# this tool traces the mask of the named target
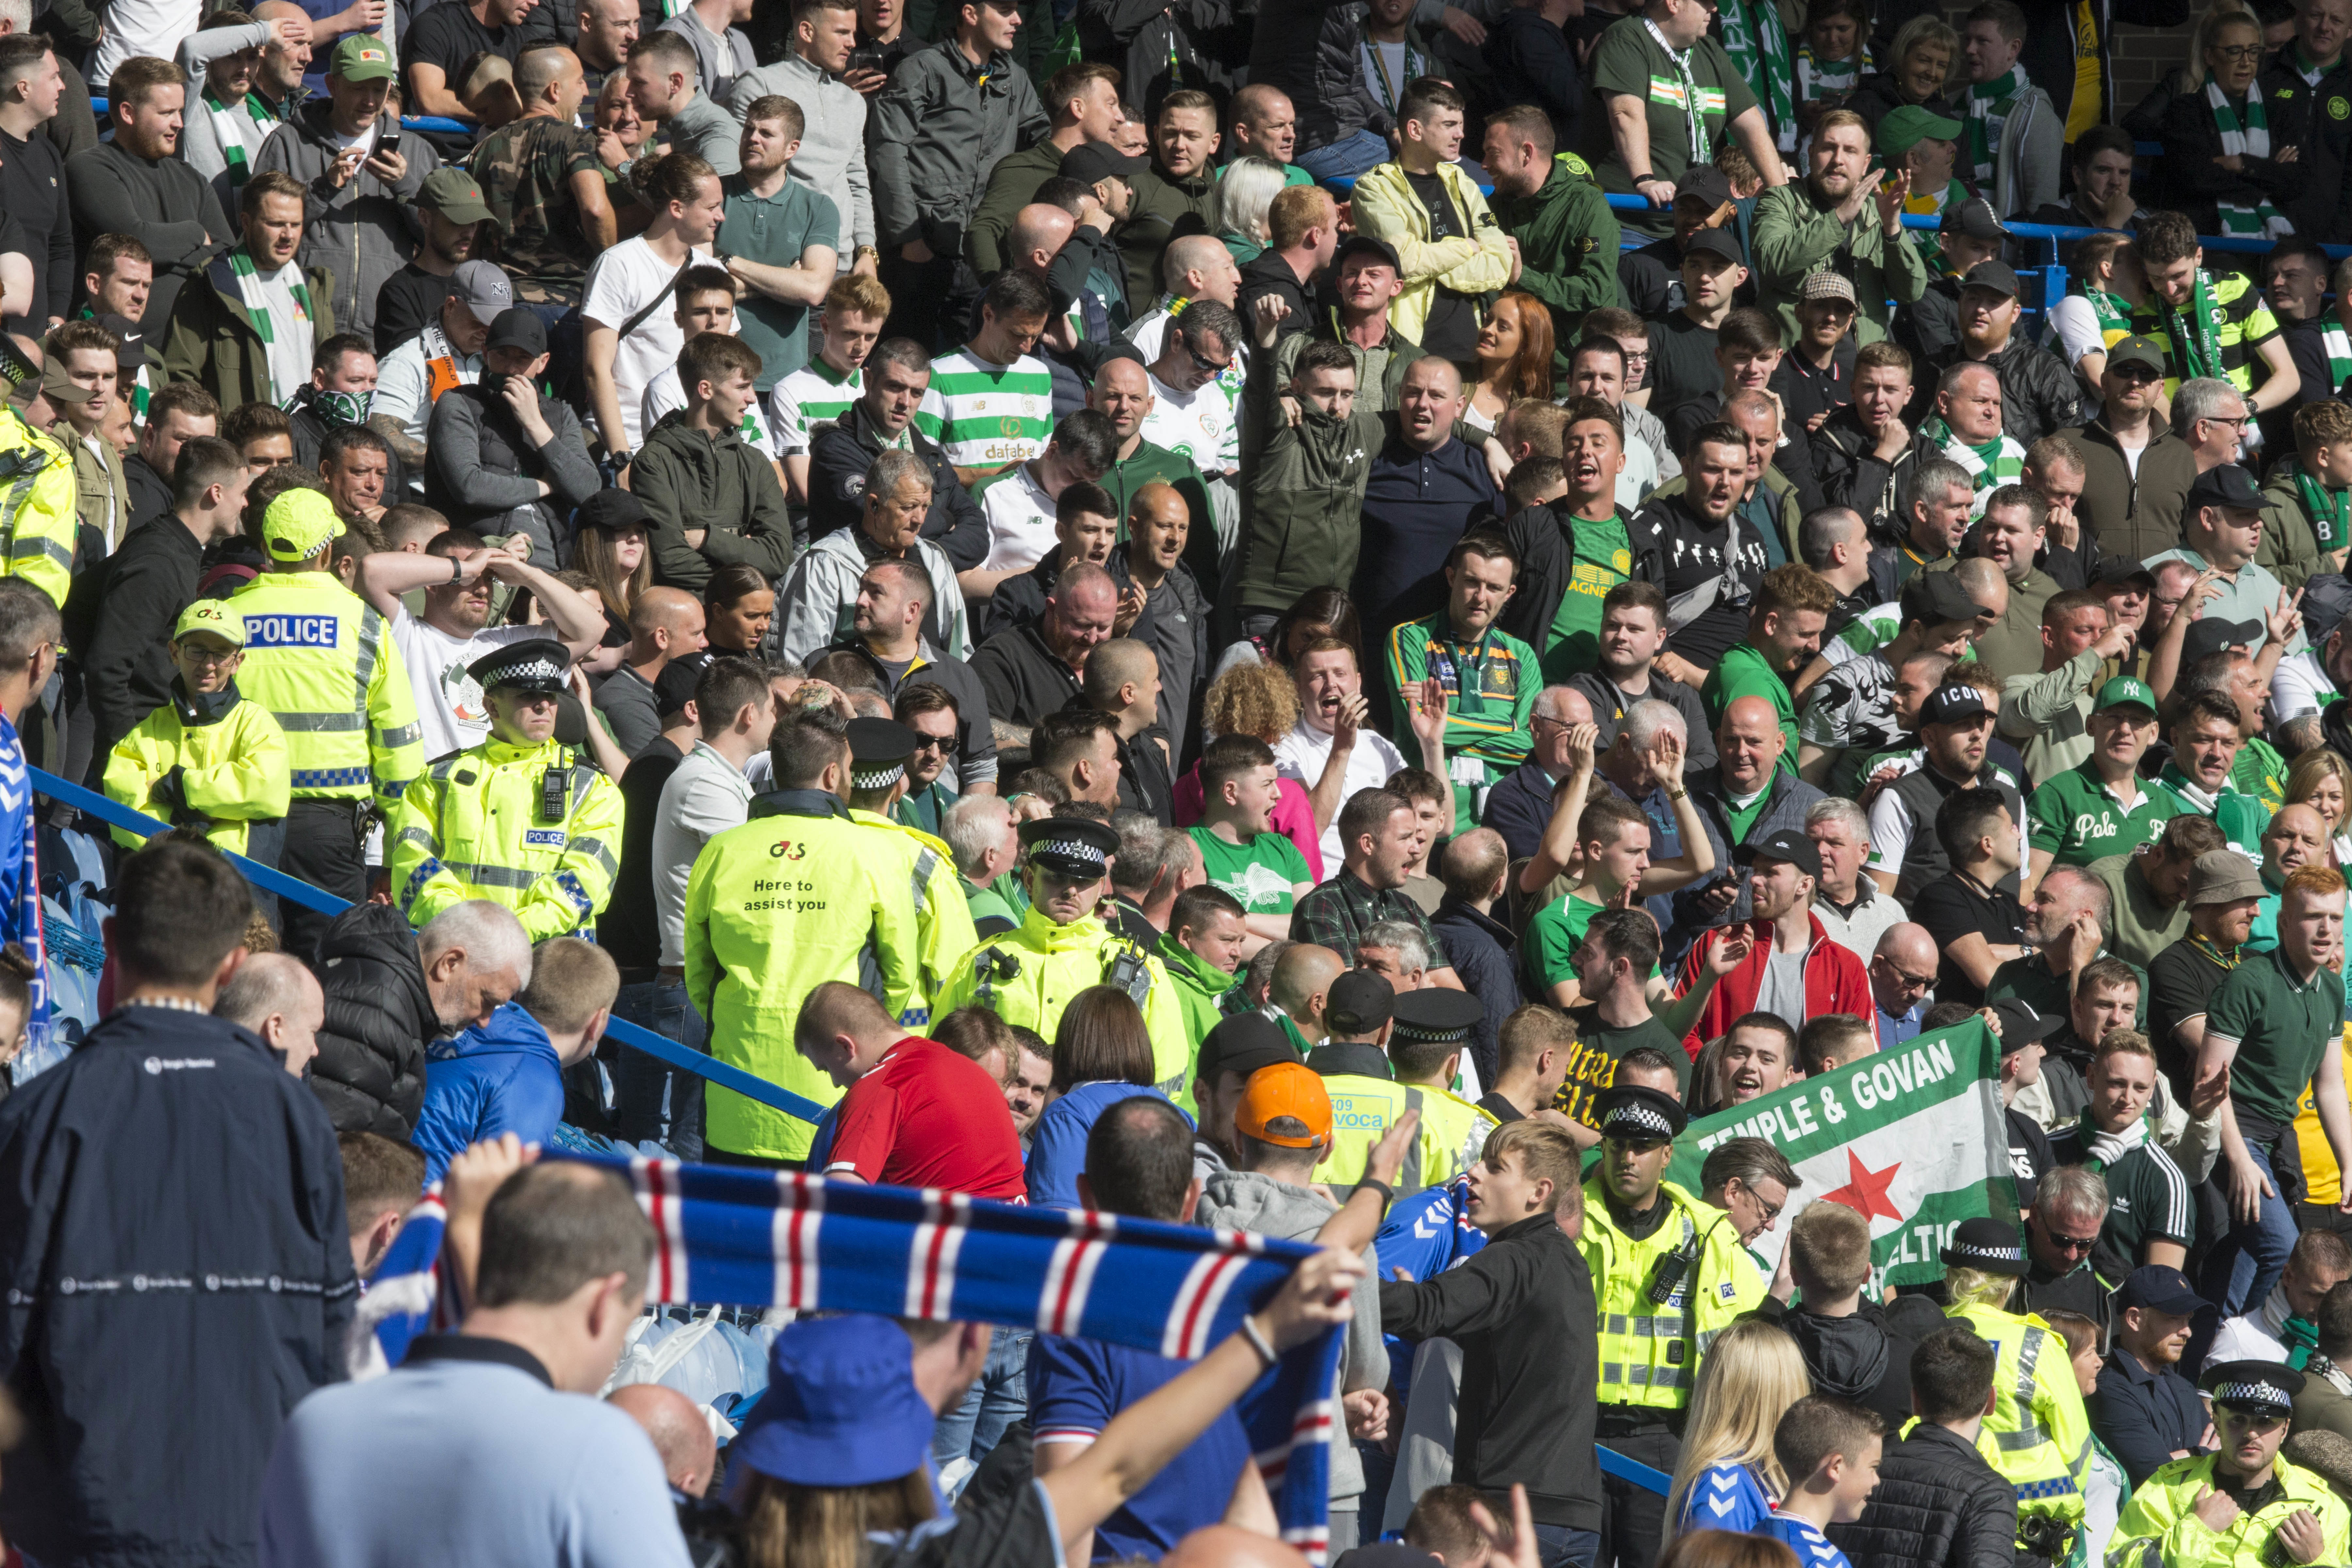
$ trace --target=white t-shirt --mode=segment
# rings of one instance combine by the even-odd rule
[[[2282,659],[2276,668],[2271,686],[2271,714],[2273,722],[2279,725],[2299,717],[2321,712],[2340,695],[2322,666],[2317,647],[2307,647],[2305,651]]]
[[[311,319],[298,301],[292,285],[304,280],[299,262],[290,262],[271,274],[257,276],[261,293],[271,319],[272,339],[266,351],[271,383],[282,401],[309,381],[313,353]]]
[[[1122,336],[1142,354],[1147,367],[1157,363],[1164,349],[1167,327],[1171,319],[1170,311],[1163,306],[1154,310],[1132,324]],[[1250,347],[1246,343],[1235,346],[1234,363],[1220,375],[1219,384],[1226,386],[1230,395],[1237,398],[1245,381],[1250,361]]]
[[[2048,319],[2063,361],[2072,371],[2085,354],[2094,353],[2105,354],[2108,344],[2090,302],[2079,295],[2069,295],[2050,309]],[[2085,390],[2083,395],[2083,416],[2085,423],[2096,418],[2103,405],[2098,395]]]
[[[1380,787],[1407,764],[1403,755],[1386,739],[1368,728],[1359,731],[1357,742],[1350,753],[1339,803],[1340,808],[1360,790]],[[1311,728],[1302,717],[1274,748],[1278,774],[1294,779],[1310,793],[1322,776],[1329,756],[1332,735]],[[1333,820],[1321,835],[1320,848],[1327,873],[1334,874],[1343,862],[1336,810]]]
[[[651,431],[666,415],[686,407],[681,378],[675,363],[662,369],[646,388],[641,403],[641,430]],[[745,442],[771,457],[781,455],[760,401],[757,397],[746,408],[740,430]]]
[[[641,236],[623,242],[602,253],[591,267],[585,284],[582,307],[583,317],[617,331],[668,287],[680,269],[658,257]],[[643,441],[643,400],[646,387],[663,369],[674,367],[685,340],[673,310],[657,304],[616,347],[614,372],[625,444],[633,452]],[[718,265],[707,248],[692,252],[698,262]]]
[[[1025,462],[981,486],[976,498],[989,526],[990,551],[980,568],[988,571],[1023,571],[1034,566],[1055,547],[1055,500],[1039,488]]]
[[[456,637],[435,627],[403,610],[392,618],[392,631],[415,693],[425,757],[429,761],[481,744],[489,735],[489,721],[481,687],[467,671],[468,665],[508,643],[550,636],[548,627],[532,626],[486,628],[467,637]]]
[[[1238,468],[1238,436],[1232,400],[1214,380],[1190,393],[1180,393],[1153,376],[1149,376],[1154,405],[1139,430],[1143,439],[1192,459],[1205,476]]]

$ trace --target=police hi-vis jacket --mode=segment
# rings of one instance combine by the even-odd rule
[[[514,911],[533,943],[589,928],[611,897],[625,808],[616,785],[554,739],[526,748],[493,737],[482,745],[439,760],[412,784],[389,821],[386,864],[394,898],[412,923],[420,926],[457,902],[484,898]]]
[[[245,617],[247,652],[236,679],[245,697],[272,712],[288,739],[293,798],[375,800],[389,812],[424,769],[422,732],[406,669],[388,641],[383,617],[328,571],[266,572],[230,596],[229,605]]]
[[[1179,1104],[1187,1104],[1192,1057],[1181,1008],[1160,961],[1091,916],[1066,925],[1056,924],[1034,906],[1015,931],[975,946],[950,964],[946,986],[933,1001],[932,1013],[940,1016],[974,1000],[992,1007],[1007,1024],[1031,1028],[1051,1042],[1064,1009],[1078,992],[1098,984],[1115,984],[1136,998],[1154,1049],[1154,1085]]]

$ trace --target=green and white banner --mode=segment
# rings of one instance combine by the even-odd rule
[[[2015,1218],[2015,1190],[2008,1165],[2008,1140],[1998,1088],[1999,1044],[1981,1018],[1973,1018],[1690,1124],[1678,1142],[1667,1178],[1695,1193],[1701,1191],[1700,1172],[1708,1151],[1731,1137],[1762,1137],[1780,1149],[1802,1179],[1775,1226],[1750,1244],[1769,1269],[1776,1268],[1790,1222],[1808,1203],[1830,1200],[1858,1211],[1871,1222],[1876,1271],[1872,1291],[1940,1279],[1939,1250],[1961,1220],[1992,1214]]]

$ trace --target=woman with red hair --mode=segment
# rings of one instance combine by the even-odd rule
[[[1553,336],[1549,315],[1542,302],[1530,293],[1514,289],[1499,296],[1476,340],[1477,366],[1463,417],[1468,425],[1485,433],[1493,431],[1512,402],[1524,398],[1551,398]]]

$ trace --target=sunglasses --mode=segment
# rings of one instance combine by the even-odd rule
[[[2097,1236],[2087,1238],[2063,1237],[2053,1232],[2049,1236],[2053,1246],[2067,1255],[2087,1254],[2095,1248],[2098,1240]]]
[[[952,737],[926,736],[919,736],[916,751],[937,750],[943,758],[952,758],[958,752],[958,742]]]

